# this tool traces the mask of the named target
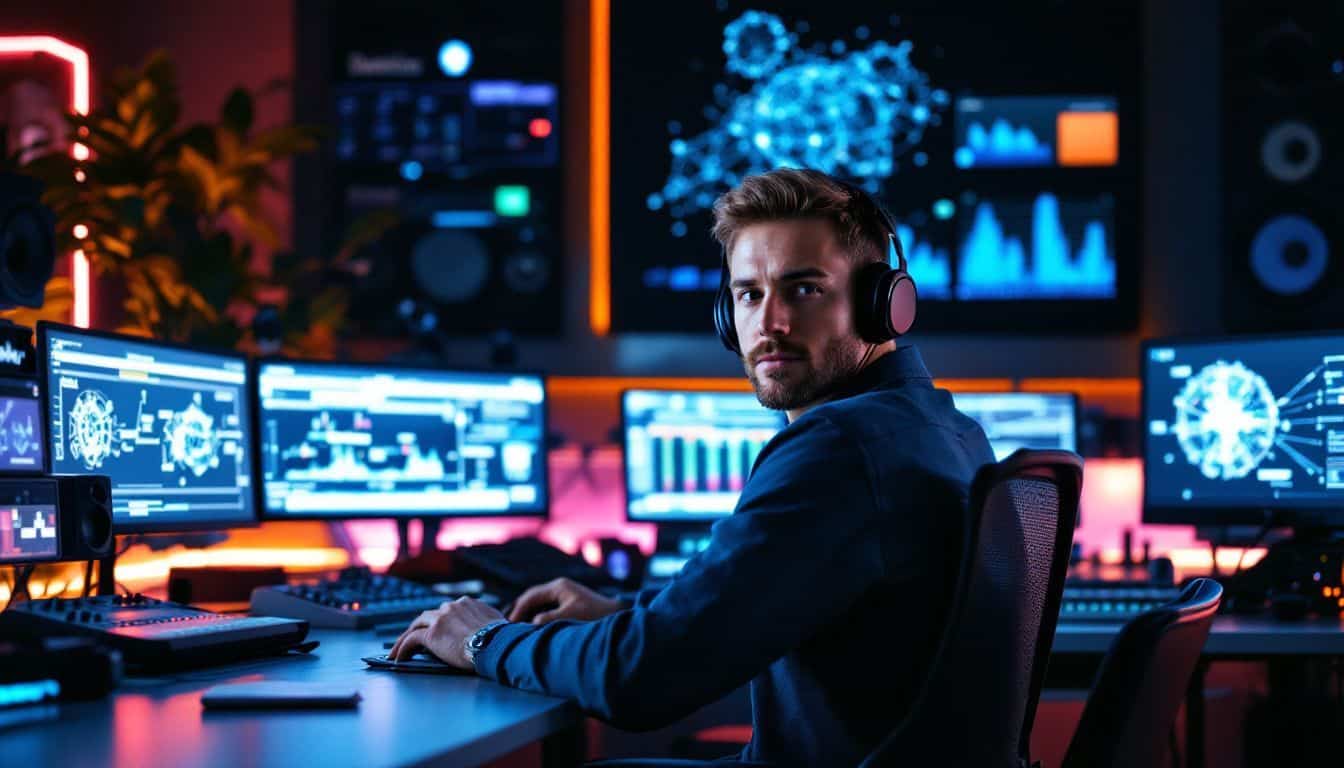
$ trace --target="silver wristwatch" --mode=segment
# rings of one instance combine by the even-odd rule
[[[500,619],[491,622],[480,628],[467,639],[464,644],[464,654],[469,662],[474,665],[476,654],[483,650],[489,641],[490,637],[497,628],[508,623],[508,620]]]

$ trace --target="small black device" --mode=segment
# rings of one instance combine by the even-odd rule
[[[617,581],[604,571],[589,564],[582,558],[565,552],[533,537],[519,537],[500,543],[480,544],[456,548],[450,552],[458,578],[479,578],[515,589],[520,590],[558,578],[567,578],[595,589],[618,587]]]
[[[857,186],[834,177],[828,177],[846,191],[865,224],[878,227],[888,243],[888,263],[873,263],[862,266],[853,277],[855,326],[863,340],[873,344],[881,344],[907,334],[913,325],[916,313],[917,293],[915,284],[907,270],[907,260],[893,219],[872,196]],[[714,323],[719,339],[727,349],[740,356],[744,354],[735,327],[727,248],[722,250],[720,283],[714,304]]]
[[[365,569],[348,569],[337,579],[308,583],[257,587],[251,594],[251,613],[255,615],[292,617],[308,621],[311,626],[347,629],[362,629],[401,620],[409,621],[425,611],[437,609],[452,597],[437,592],[429,586],[391,576],[371,574]]]
[[[123,675],[122,657],[118,651],[101,646],[89,638],[55,636],[24,642],[6,640],[0,641],[0,707],[41,703],[52,700],[86,700],[100,698],[116,687]]]
[[[308,633],[308,622],[282,618],[226,615],[135,594],[131,595],[104,595],[73,599],[54,598],[18,603],[0,613],[0,635],[21,639],[38,639],[55,635],[79,635],[91,637],[121,652],[128,666],[143,671],[194,667],[283,652],[297,647]]]
[[[239,710],[246,709],[349,709],[357,707],[361,697],[358,691],[347,684],[268,680],[235,683],[226,683],[213,686],[202,694],[201,703],[207,709]]]
[[[64,477],[18,477],[0,478],[0,564],[9,564],[100,559],[113,554],[112,518],[110,480],[106,475],[83,475]]]

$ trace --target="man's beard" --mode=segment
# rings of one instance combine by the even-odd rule
[[[859,340],[836,338],[823,349],[819,365],[813,366],[804,351],[782,346],[766,346],[753,351],[743,359],[745,370],[759,401],[764,407],[776,410],[792,410],[814,403],[827,396],[856,373],[858,353],[863,345]],[[762,356],[779,353],[804,356],[802,363],[788,366],[778,371],[779,379],[769,375],[759,376],[756,371],[756,363]]]

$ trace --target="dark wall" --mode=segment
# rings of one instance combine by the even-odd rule
[[[935,375],[946,377],[1135,376],[1139,341],[1143,336],[1211,332],[1220,328],[1219,284],[1218,137],[1219,38],[1217,0],[1193,0],[1175,4],[1149,0],[1145,3],[1144,228],[1141,264],[1142,303],[1139,333],[1103,336],[915,335]],[[154,47],[166,47],[178,61],[189,117],[208,117],[233,84],[258,86],[272,78],[293,74],[293,9],[291,3],[238,0],[184,4],[159,0],[136,0],[114,3],[79,3],[68,0],[8,0],[0,32],[48,32],[88,47],[96,77],[114,66],[133,64]],[[566,323],[562,340],[520,343],[520,363],[562,375],[740,375],[740,366],[713,338],[707,313],[704,335],[594,337],[588,329],[588,183],[584,172],[566,178],[568,279]],[[566,0],[568,130],[565,138],[573,169],[587,168],[587,0]],[[450,363],[479,366],[489,360],[489,344],[470,340],[453,344]],[[289,118],[289,102],[276,97],[259,106],[261,124]],[[287,202],[279,199],[272,208],[286,228],[291,220]],[[1086,327],[1087,317],[1077,318],[1077,329]]]

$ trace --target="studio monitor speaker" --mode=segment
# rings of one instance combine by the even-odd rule
[[[1223,142],[1223,309],[1226,328],[1233,331],[1281,331],[1344,327],[1344,234],[1344,3],[1321,0],[1291,0],[1271,3],[1254,0],[1230,0],[1223,5],[1221,117]]]

